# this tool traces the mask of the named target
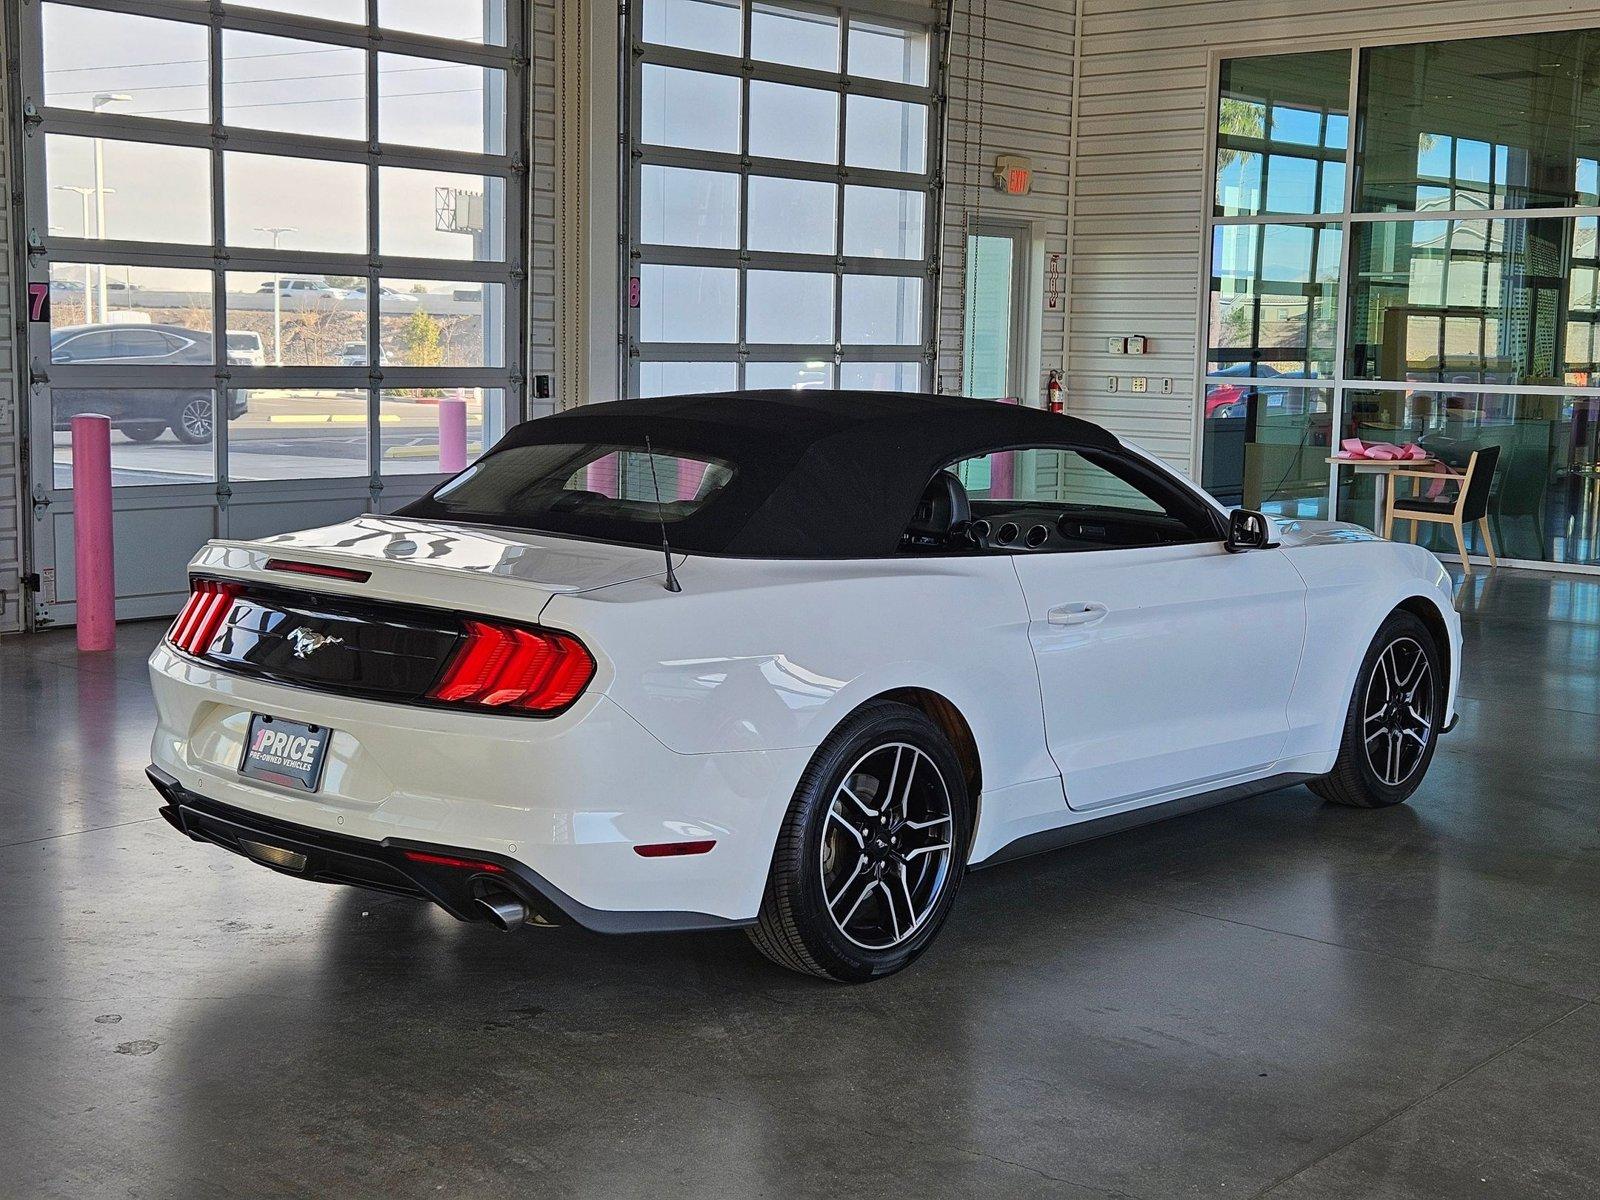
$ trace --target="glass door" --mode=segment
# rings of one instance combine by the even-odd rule
[[[969,228],[966,246],[962,392],[969,397],[997,399],[1021,397],[1026,369],[1023,360],[1027,338],[1021,322],[1026,310],[1024,302],[1028,257],[1028,230],[1024,226],[975,221]]]

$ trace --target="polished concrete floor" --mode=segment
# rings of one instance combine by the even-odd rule
[[[160,626],[124,626],[116,655],[78,657],[67,633],[0,641],[0,1197],[805,1197],[1584,1197],[1600,1192],[1600,582],[1505,572],[1467,584],[1461,599],[1469,648],[1460,722],[1411,805],[1375,814],[1323,806],[1301,787],[974,875],[937,946],[910,972],[866,988],[842,989],[787,975],[755,956],[739,934],[612,939],[571,931],[500,934],[401,900],[297,884],[172,833],[141,776],[152,713],[141,663]]]

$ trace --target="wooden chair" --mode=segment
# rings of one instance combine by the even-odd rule
[[[1477,522],[1492,566],[1497,567],[1498,562],[1487,519],[1489,498],[1501,446],[1489,444],[1472,451],[1462,475],[1444,476],[1435,471],[1399,469],[1391,473],[1384,525],[1384,537],[1391,537],[1394,522],[1398,519],[1413,522],[1413,536],[1418,525],[1424,522],[1446,524],[1452,527],[1461,556],[1465,575],[1472,575],[1464,534],[1464,525]],[[1422,481],[1437,483],[1442,479],[1455,487],[1455,495],[1432,498],[1422,494]],[[1403,477],[1419,481],[1411,495],[1400,496],[1400,481]]]

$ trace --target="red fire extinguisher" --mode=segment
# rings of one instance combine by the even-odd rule
[[[1059,414],[1064,412],[1064,406],[1063,389],[1060,370],[1052,369],[1049,373],[1047,387],[1047,411]]]

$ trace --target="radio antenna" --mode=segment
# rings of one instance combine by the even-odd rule
[[[664,517],[654,454],[650,438],[646,434],[645,439],[655,499],[656,511],[666,565],[666,577],[665,586],[668,591],[676,593],[681,592],[682,588],[675,575],[666,524]]]

